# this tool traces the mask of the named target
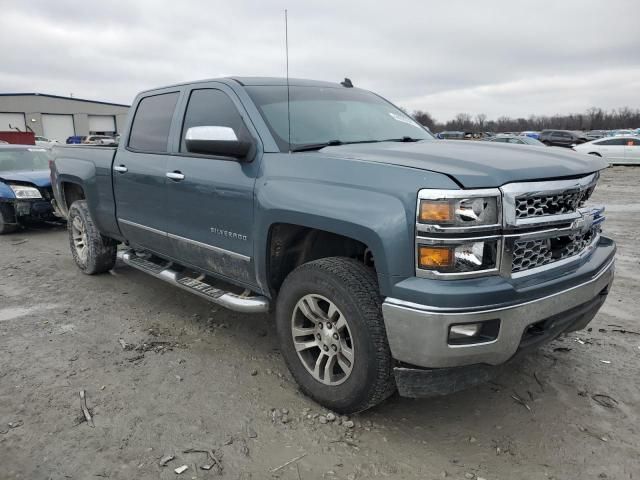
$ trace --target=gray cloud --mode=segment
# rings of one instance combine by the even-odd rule
[[[178,2],[143,0],[100,2],[34,0],[5,4],[0,22],[0,42],[6,46],[0,59],[0,91],[34,91],[127,103],[140,90],[177,82],[228,75],[284,76],[284,7],[289,8],[290,68],[291,76],[337,81],[348,75],[359,86],[376,91],[404,108],[429,110],[438,120],[446,120],[461,112],[517,116],[582,111],[591,106],[610,108],[624,106],[639,107],[640,37],[634,0],[613,0],[588,4],[579,0],[526,2],[502,1],[471,2],[456,0],[445,2],[408,1],[381,2],[361,1],[287,2],[280,0],[236,0],[232,2],[185,0]]]

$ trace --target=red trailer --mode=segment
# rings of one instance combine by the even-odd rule
[[[0,140],[7,142],[11,144],[35,145],[35,134],[32,132],[5,131],[0,131]]]

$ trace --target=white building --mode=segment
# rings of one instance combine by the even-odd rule
[[[38,136],[42,136],[64,142],[69,137],[75,135],[86,136],[92,134],[100,134],[113,135],[124,130],[129,105],[119,104],[37,93],[0,93],[0,131],[32,131]]]

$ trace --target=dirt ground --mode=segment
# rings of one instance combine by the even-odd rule
[[[109,274],[88,277],[74,267],[64,228],[40,227],[0,238],[0,479],[154,479],[181,478],[270,479],[397,479],[640,479],[640,333],[639,323],[640,250],[635,244],[640,236],[640,168],[615,167],[605,172],[594,198],[607,204],[606,233],[618,241],[617,276],[610,298],[588,329],[560,339],[517,363],[494,382],[441,399],[415,400],[394,397],[373,410],[352,417],[354,427],[345,426],[341,418],[326,422],[327,412],[299,393],[278,352],[272,318],[267,315],[252,316],[232,313],[121,264]],[[85,389],[95,428],[83,421],[78,391]],[[213,462],[202,452],[184,453],[187,449],[212,450],[224,470],[199,468]],[[158,461],[167,454],[176,456],[165,467]],[[174,469],[185,464],[190,468],[178,476]]]

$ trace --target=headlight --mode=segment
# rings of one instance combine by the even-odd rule
[[[17,185],[9,185],[9,186],[15,194],[16,198],[21,199],[41,199],[42,197],[38,189],[33,187]]]
[[[457,240],[453,239],[449,241],[435,242],[429,245],[418,243],[418,265],[420,269],[443,273],[456,273],[479,272],[495,270],[497,266],[499,243],[497,239],[476,241]]]
[[[495,225],[499,223],[499,203],[498,196],[489,196],[485,197],[452,198],[436,199],[421,199],[419,204],[418,221],[423,224],[433,224],[441,226],[465,227]]]
[[[458,190],[441,190],[423,189],[418,194],[418,201],[416,217],[416,272],[418,276],[442,278],[458,278],[482,275],[499,272],[499,261],[502,244],[501,232],[502,214],[501,193],[499,189]]]

